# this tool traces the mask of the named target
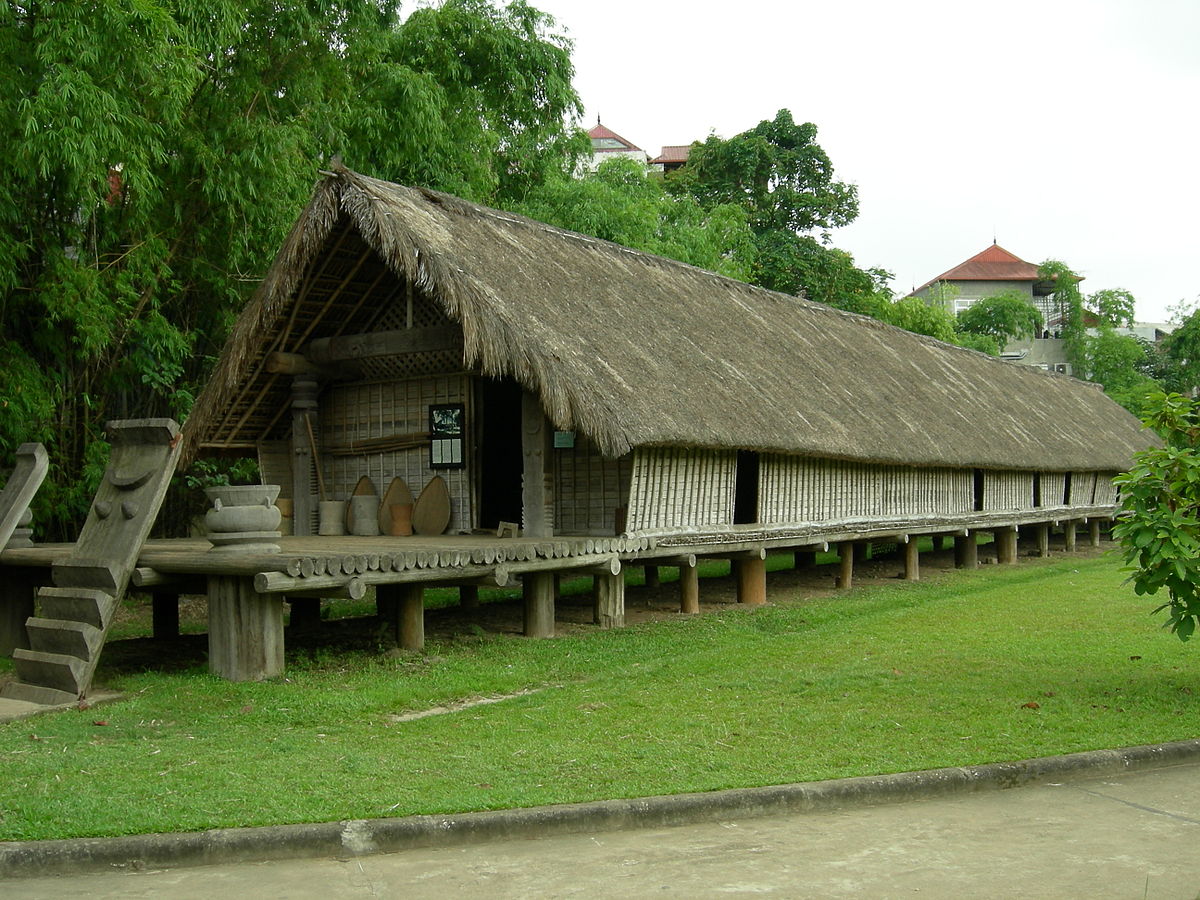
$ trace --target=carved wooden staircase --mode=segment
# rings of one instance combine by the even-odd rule
[[[111,422],[106,429],[113,455],[87,520],[70,556],[52,566],[53,587],[40,588],[37,595],[39,614],[26,620],[30,649],[17,649],[12,653],[17,680],[6,685],[0,693],[2,697],[47,705],[70,703],[86,695],[117,605],[125,590],[139,554],[161,506],[179,454],[179,427],[168,418]]]

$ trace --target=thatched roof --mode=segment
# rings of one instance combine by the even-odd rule
[[[611,456],[640,445],[688,445],[773,451],[903,464],[1054,470],[1127,468],[1132,453],[1153,441],[1137,421],[1095,387],[1068,377],[1016,366],[853,314],[745,284],[679,263],[562,230],[435,192],[398,186],[342,170],[320,182],[256,294],[242,314],[186,427],[189,456],[200,448],[251,446],[257,438],[286,435],[290,378],[267,373],[263,359],[270,350],[298,351],[312,338],[368,330],[385,304],[411,283],[462,327],[465,369],[513,378],[538,393],[556,427],[584,432]]]

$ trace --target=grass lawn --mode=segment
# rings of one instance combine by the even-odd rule
[[[260,684],[230,684],[208,675],[202,665],[146,672],[102,668],[99,679],[127,696],[120,703],[0,724],[0,840],[22,840],[452,812],[770,784],[998,761],[1196,737],[1200,673],[1195,647],[1181,644],[1149,614],[1154,604],[1125,586],[1116,556],[1076,556],[966,572],[933,572],[921,583],[891,581],[832,596],[769,588],[774,603],[604,632],[593,630],[542,642],[478,631],[431,642],[421,656],[367,650],[289,652],[287,678]],[[465,700],[502,697],[499,702],[456,707]],[[405,716],[446,706],[440,715]]]

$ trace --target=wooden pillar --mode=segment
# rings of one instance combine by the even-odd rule
[[[657,588],[661,586],[661,579],[658,565],[646,565],[644,568],[644,581],[646,586],[652,588]]]
[[[312,597],[292,597],[288,599],[290,610],[290,628],[294,631],[310,630],[319,626],[321,620],[320,611],[320,598]]]
[[[35,569],[6,567],[0,573],[0,655],[11,656],[14,648],[30,649],[26,621],[35,614],[35,597],[39,582]],[[50,570],[43,570],[48,577]]]
[[[318,405],[319,385],[314,375],[297,375],[292,381],[292,471],[293,533],[299,537],[313,534],[312,521],[315,510],[315,498],[312,492],[311,477],[314,461],[309,433],[310,426],[314,428]]]
[[[522,487],[522,530],[525,537],[539,538],[553,536],[553,525],[551,517],[552,492],[550,458],[550,444],[551,434],[539,398],[526,390],[522,393],[521,422],[523,468]]]
[[[1038,556],[1041,558],[1046,558],[1050,556],[1050,526],[1046,523],[1039,523],[1036,527],[1037,546]]]
[[[915,581],[920,580],[919,563],[919,551],[916,536],[910,536],[908,542],[904,544],[904,558],[905,562],[904,573],[904,579],[910,581]]]
[[[1068,552],[1075,552],[1076,548],[1076,520],[1071,519],[1063,522],[1063,526],[1065,550]]]
[[[735,560],[737,602],[755,606],[766,604],[766,574],[765,559],[755,557],[751,558]]]
[[[550,637],[554,635],[554,609],[553,574],[548,572],[529,572],[522,575],[522,585],[524,605],[524,634],[529,637]],[[601,593],[601,587],[598,579],[596,587],[598,601]]]
[[[283,599],[279,594],[259,594],[255,592],[252,577],[214,575],[208,577],[209,668],[214,674],[232,681],[255,681],[280,675],[284,668]]]
[[[973,569],[978,567],[978,543],[976,533],[972,530],[967,536],[955,536],[955,564],[957,568],[964,568]]]
[[[179,636],[179,595],[175,592],[155,591],[151,593],[152,616],[152,634],[155,639],[171,639]]]
[[[461,585],[458,590],[460,607],[466,610],[476,610],[479,606],[479,588],[475,585]]]
[[[679,568],[680,612],[684,614],[696,614],[700,612],[699,593],[698,566],[694,562],[689,565],[681,564]]]
[[[1096,548],[1100,547],[1101,537],[1101,523],[1099,519],[1093,518],[1088,521],[1089,535],[1089,542],[1091,547]]]
[[[399,621],[399,647],[404,650],[418,651],[423,649],[425,637],[424,626],[424,588],[419,584],[401,584],[398,591]]]
[[[623,627],[625,623],[625,583],[623,571],[615,575],[606,573],[595,575],[597,623],[601,628],[612,628]],[[551,610],[551,633],[553,633],[553,610]]]
[[[1017,529],[1011,525],[995,529],[993,533],[996,546],[997,562],[1001,564],[1015,564],[1017,560]]]
[[[793,555],[794,558],[793,563],[795,569],[802,569],[816,567],[817,552],[813,551],[804,550],[802,551],[795,551]]]
[[[848,590],[853,586],[853,575],[855,551],[855,543],[851,541],[839,543],[838,548],[840,566],[837,586],[841,589]]]

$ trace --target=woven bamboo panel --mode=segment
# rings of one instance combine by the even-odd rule
[[[1066,472],[1042,472],[1040,478],[1041,506],[1057,506],[1064,505],[1066,501]]]
[[[733,524],[736,453],[731,451],[673,448],[638,448],[633,456],[627,530],[631,532],[660,528],[678,528]]]
[[[1072,472],[1070,487],[1070,494],[1068,505],[1075,506],[1089,506],[1094,505],[1095,501],[1097,478],[1097,472]]]
[[[759,508],[763,524],[809,523],[856,517],[878,518],[924,514],[938,515],[968,512],[972,507],[972,475],[968,470],[948,469],[924,469],[894,466],[875,466],[841,461],[772,454],[762,456],[759,472]]]
[[[399,287],[382,307],[367,331],[387,331],[444,326],[452,323],[441,306],[422,292]],[[362,360],[359,365],[365,379],[402,379],[458,371],[463,368],[461,347],[456,349],[413,353]]]
[[[1119,499],[1117,486],[1113,482],[1116,473],[1097,473],[1094,499],[1095,505],[1107,505],[1116,504]]]
[[[431,404],[462,403],[467,404],[467,428],[471,424],[470,392],[467,375],[457,374],[404,380],[336,385],[328,389],[321,399],[321,442],[327,493],[331,499],[346,499],[363,475],[370,478],[379,492],[383,492],[394,477],[402,477],[416,496],[434,474],[441,474],[447,482],[451,499],[450,531],[471,529],[472,519],[469,468],[433,470],[429,466],[429,448],[427,440],[412,448],[352,455],[335,455],[334,449],[365,441],[397,436],[425,435],[428,431],[428,408]]]
[[[553,450],[555,484],[553,493],[555,505],[554,513],[555,531],[560,534],[614,535],[617,508],[628,504],[633,454],[614,459],[604,457],[595,446],[582,435],[577,433],[574,447]]]
[[[996,470],[984,470],[984,481],[983,510],[989,511],[1033,509],[1033,474],[1029,472],[1019,472]]]
[[[279,498],[288,499],[293,497],[292,450],[291,442],[286,440],[260,441],[258,445],[258,461],[261,483],[266,484],[280,485]]]

